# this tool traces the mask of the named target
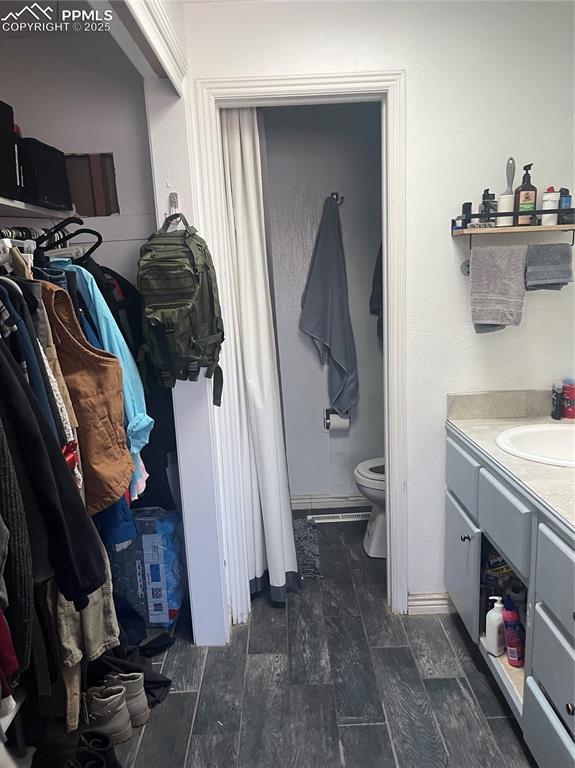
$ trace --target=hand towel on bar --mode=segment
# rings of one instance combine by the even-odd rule
[[[471,301],[472,318],[477,334],[501,329],[509,325],[516,326],[521,323],[525,285],[524,275],[527,245],[519,246],[497,246],[477,247],[472,249],[470,263]]]
[[[553,244],[528,245],[525,270],[525,285],[527,291],[542,290],[559,290],[573,280],[572,263],[572,250],[570,245],[566,243],[557,243]]]
[[[316,344],[322,366],[328,363],[328,389],[331,406],[340,415],[347,415],[358,400],[358,384],[356,352],[348,304],[348,286],[338,203],[330,196],[325,201],[301,304],[300,330],[309,335]]]

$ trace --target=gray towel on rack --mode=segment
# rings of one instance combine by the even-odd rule
[[[318,350],[321,364],[328,364],[328,389],[331,406],[340,415],[346,415],[358,400],[358,382],[356,353],[352,327],[349,313],[347,276],[340,221],[339,207],[331,196],[326,199],[310,265],[307,281],[302,298],[302,309],[299,328],[312,338]]]
[[[566,243],[556,243],[554,244],[530,245],[527,251],[525,271],[525,285],[527,291],[540,290],[559,290],[573,280],[572,263],[572,250],[570,245]]]
[[[470,263],[471,302],[472,318],[477,334],[498,330],[510,325],[515,327],[521,323],[525,285],[524,275],[527,245],[519,246],[497,246],[477,247],[472,249]]]

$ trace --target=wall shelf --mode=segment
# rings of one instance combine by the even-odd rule
[[[69,211],[55,210],[42,207],[23,202],[24,201],[14,200],[0,196],[0,218],[10,217],[19,219],[24,218],[59,220],[76,215],[75,211]]]
[[[474,227],[462,229],[455,228],[456,221],[452,219],[451,228],[451,234],[453,238],[469,237],[469,251],[471,251],[472,245],[472,240],[473,236],[519,234],[571,232],[571,246],[575,246],[575,224],[562,224],[546,226],[538,225],[513,226],[499,227]],[[470,272],[470,265],[469,258],[460,265],[460,270],[465,276],[469,276]]]
[[[538,226],[529,225],[525,226],[491,227],[483,227],[460,229],[452,230],[452,236],[456,237],[478,235],[497,235],[517,233],[540,232],[538,233],[549,232],[558,232],[575,231],[575,225],[569,224],[564,225]]]

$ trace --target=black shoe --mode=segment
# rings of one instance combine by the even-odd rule
[[[103,756],[91,750],[81,746],[76,752],[73,758],[70,759],[66,764],[65,768],[106,768],[106,762]]]
[[[104,760],[106,768],[123,768],[118,760],[115,753],[113,744],[107,735],[93,731],[87,731],[80,736],[80,747],[90,751],[101,756]]]

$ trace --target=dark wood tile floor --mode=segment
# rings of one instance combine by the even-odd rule
[[[386,605],[385,561],[368,559],[361,545],[365,522],[318,525],[323,580],[305,580],[302,593],[290,595],[286,609],[273,608],[263,597],[254,601],[251,625],[235,628],[230,645],[221,649],[192,647],[185,626],[176,628],[176,642],[158,666],[174,681],[168,699],[153,711],[149,723],[117,751],[126,768],[444,768],[526,768],[534,766],[509,711],[479,653],[469,641],[457,616],[394,617]]]

